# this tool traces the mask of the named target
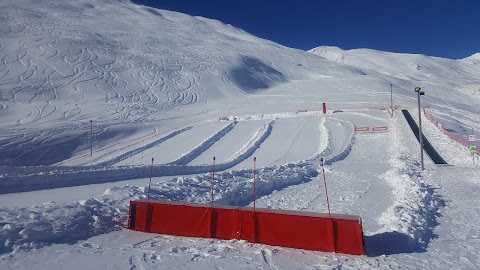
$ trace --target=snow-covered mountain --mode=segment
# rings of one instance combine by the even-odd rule
[[[226,103],[235,104],[249,95],[271,93],[271,89],[294,81],[321,78],[354,78],[365,82],[373,78],[380,84],[387,82],[382,91],[388,91],[388,81],[408,94],[415,84],[435,87],[437,99],[449,99],[468,104],[477,104],[467,96],[460,98],[450,90],[455,89],[475,97],[479,82],[480,67],[466,62],[417,55],[395,54],[370,50],[343,51],[333,47],[320,47],[311,51],[323,57],[314,57],[309,53],[289,48],[253,36],[242,30],[218,21],[135,5],[128,1],[58,1],[52,0],[36,1],[22,0],[0,2],[3,11],[0,18],[2,25],[0,47],[0,92],[1,126],[5,131],[1,144],[8,145],[0,155],[1,162],[29,165],[57,163],[79,151],[86,151],[89,146],[87,142],[78,139],[85,132],[91,119],[101,129],[124,123],[138,123],[173,119],[183,115],[196,115],[200,112],[205,113],[202,104],[216,105],[213,118],[217,116]],[[36,150],[25,152],[16,145],[28,145]],[[50,148],[63,144],[61,156]],[[118,133],[105,131],[105,136],[116,138]],[[45,130],[44,122],[55,127]],[[162,125],[177,126],[166,121]],[[143,130],[142,126],[133,129]],[[32,147],[39,144],[43,147]]]
[[[480,53],[476,53],[472,55],[463,59],[463,60],[470,61],[476,64],[480,59]]]
[[[327,46],[321,46],[308,51],[331,61],[360,68],[369,69],[390,76],[411,81],[425,82],[434,85],[439,85],[454,88],[460,87],[466,84],[476,84],[480,86],[480,82],[478,76],[480,73],[480,66],[476,65],[475,61],[479,59],[479,53],[460,60],[455,60],[416,54],[392,53],[379,51],[368,49],[361,49],[343,50],[337,47]]]
[[[322,76],[347,76],[360,73],[352,68],[346,68],[298,50],[287,48],[266,40],[255,37],[237,28],[217,21],[133,4],[129,1],[106,0],[102,1],[21,0],[17,1],[1,1],[0,28],[0,124],[3,132],[0,144],[9,145],[0,155],[2,163],[31,164],[50,164],[64,159],[55,157],[50,149],[46,155],[43,147],[42,153],[23,152],[16,145],[30,145],[40,143],[48,148],[69,141],[69,147],[61,147],[67,152],[86,149],[89,145],[78,140],[70,142],[83,133],[78,131],[88,127],[90,119],[100,128],[116,124],[149,122],[205,112],[201,104],[217,105],[216,110],[223,108],[226,103],[233,104],[247,96],[290,81]],[[45,130],[45,123],[56,128]],[[44,154],[43,161],[37,158]]]
[[[473,133],[480,137],[480,68],[478,54],[460,60],[362,49],[345,51],[338,48],[322,46],[307,52],[285,47],[218,21],[137,5],[127,0],[2,0],[0,4],[0,188],[0,269],[138,269],[308,269],[475,268],[480,260],[478,251],[478,167],[463,142]],[[232,240],[197,239],[146,234],[125,230],[129,199],[146,199],[147,184],[152,176],[151,199],[210,203],[212,157],[216,157],[214,204],[245,206],[253,203],[252,158],[257,157],[257,207],[322,212],[327,210],[320,161],[324,159],[333,212],[362,216],[367,256],[356,257],[267,246]],[[426,157],[426,171],[419,170],[418,143],[399,110],[389,113],[392,103],[418,114],[415,86],[421,86],[426,93],[422,98],[425,135],[450,166],[439,167]],[[379,127],[387,132],[358,133],[354,127]]]
[[[95,118],[105,118],[111,121],[133,121],[152,118],[183,105],[194,105],[243,94],[248,94],[296,79],[305,79],[320,73],[326,76],[352,74],[350,70],[309,55],[301,51],[287,48],[253,36],[241,30],[217,21],[135,5],[127,1],[59,1],[52,0],[36,1],[23,0],[19,1],[2,1],[0,22],[2,23],[0,51],[2,59],[1,68],[1,88],[2,124],[40,123],[51,120],[65,122]],[[17,115],[21,109],[23,116]],[[13,110],[17,114],[11,118]]]

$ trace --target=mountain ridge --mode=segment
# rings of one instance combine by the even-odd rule
[[[364,68],[374,70],[386,75],[406,80],[422,82],[428,82],[439,85],[446,85],[455,88],[461,88],[467,82],[470,84],[480,84],[478,77],[480,74],[480,67],[471,63],[475,61],[477,54],[467,58],[456,60],[419,54],[394,53],[368,49],[361,49],[343,50],[337,47],[327,46],[320,46],[309,50],[309,52],[320,56],[330,61],[358,68]]]

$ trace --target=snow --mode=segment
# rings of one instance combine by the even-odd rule
[[[464,60],[472,60],[473,62],[476,61],[480,60],[480,52],[478,53],[476,53],[470,56],[463,59]]]
[[[7,269],[267,269],[476,269],[480,265],[478,224],[479,160],[473,159],[467,148],[444,132],[466,139],[472,133],[480,137],[480,68],[477,54],[461,60],[360,49],[346,51],[335,47],[322,46],[306,52],[284,47],[218,21],[137,5],[129,1],[5,0],[0,6],[0,89],[0,269]],[[151,197],[156,199],[210,203],[213,156],[215,160],[215,204],[242,206],[253,205],[253,157],[257,167],[257,207],[320,212],[327,212],[321,162],[323,158],[332,213],[362,216],[366,256],[355,256],[309,251],[255,244],[234,240],[226,241],[141,233],[126,229],[129,200],[146,198],[153,157]],[[399,109],[389,114],[391,90],[394,104],[410,110],[415,119],[418,114],[415,85],[426,92],[422,102],[438,125],[422,117],[423,131],[433,146],[449,165],[437,167],[426,155],[424,172],[420,167],[420,148]],[[355,127],[388,127],[386,132],[355,132]],[[327,115],[322,112],[323,102],[327,107]]]

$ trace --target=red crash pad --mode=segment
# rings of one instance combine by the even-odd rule
[[[249,242],[311,250],[315,250],[359,255],[364,254],[363,243],[363,235],[360,217],[356,216],[331,214],[331,219],[328,215],[308,212],[265,209],[255,209],[248,207],[212,206],[204,204],[138,200],[130,202],[128,225],[129,229],[146,232],[183,236],[224,239],[241,239]]]

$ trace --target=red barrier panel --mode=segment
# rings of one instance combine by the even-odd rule
[[[363,245],[363,234],[362,227],[360,223],[359,218],[356,220],[348,216],[344,216],[343,218],[339,217],[334,219],[335,240],[336,252],[340,253],[351,254],[357,255],[364,254]]]
[[[355,127],[354,130],[356,132],[387,132],[388,130],[388,126],[383,126],[379,127],[371,127],[373,128],[367,127]]]
[[[211,206],[202,204],[170,202],[162,201],[141,201],[130,201],[128,225],[129,229],[146,232],[184,236],[222,239],[226,240],[231,239],[245,240],[249,242],[304,249],[360,255],[364,254],[363,243],[363,234],[359,216],[333,215],[331,219],[327,215],[309,212],[275,210],[269,209],[258,209],[255,213],[251,207]]]
[[[326,104],[327,103],[323,102],[323,114],[326,114],[327,113]]]
[[[258,236],[258,243],[266,244],[276,246],[282,246],[302,249],[326,251],[329,252],[335,252],[334,230],[333,220],[326,216],[310,215],[300,215],[301,212],[273,210],[261,209],[264,211],[255,213],[256,217]]]
[[[375,131],[388,131],[388,127],[386,126],[382,126],[384,127],[373,127],[372,130]]]
[[[354,129],[356,132],[361,131],[362,132],[369,131],[369,127],[355,127]]]
[[[423,109],[423,110],[425,117],[429,120],[446,135],[451,139],[459,143],[469,149],[472,143],[470,142],[465,138],[457,134],[455,134],[451,132],[447,129],[443,127],[442,126],[438,121],[434,119],[432,115],[424,108]],[[480,155],[480,149],[479,147],[476,151],[477,154]]]

